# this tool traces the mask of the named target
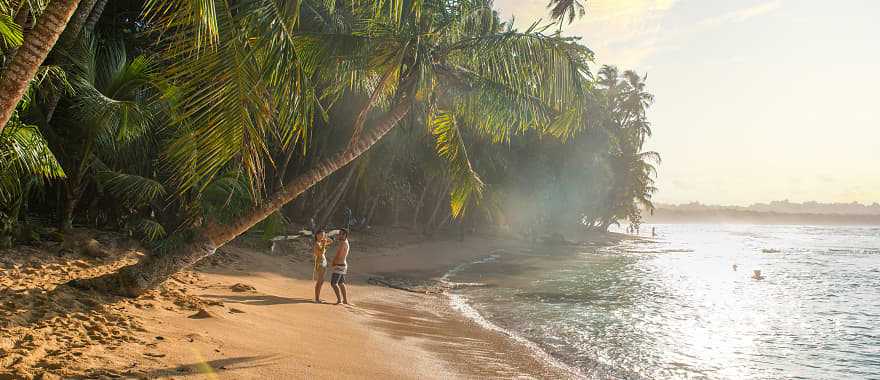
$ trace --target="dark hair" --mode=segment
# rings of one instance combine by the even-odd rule
[[[349,236],[349,230],[345,228],[339,228],[340,234],[342,234],[347,237]]]
[[[326,232],[322,229],[319,229],[313,233],[313,240],[316,241],[317,241],[318,237],[319,234]]]

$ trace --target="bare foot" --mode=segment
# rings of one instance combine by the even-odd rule
[[[341,301],[338,301],[334,304],[337,305],[338,305],[342,303]]]
[[[343,304],[348,305],[350,305],[346,299],[344,302],[343,300]]]
[[[315,301],[314,299],[314,303],[318,304],[322,304],[325,303],[324,300],[320,299],[316,299]]]

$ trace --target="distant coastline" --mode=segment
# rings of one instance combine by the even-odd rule
[[[645,223],[731,223],[754,224],[807,224],[830,225],[880,225],[880,204],[865,205],[858,203],[822,203],[814,202],[796,203],[784,201],[754,204],[749,206],[725,206],[705,205],[698,203],[693,203],[678,205],[658,204],[654,214],[645,216]]]

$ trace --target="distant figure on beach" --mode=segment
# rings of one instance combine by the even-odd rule
[[[765,279],[764,278],[761,273],[761,270],[754,270],[753,273],[752,279],[759,280]]]
[[[733,271],[737,271],[738,267],[737,263],[732,265]]]
[[[657,236],[656,233],[656,227],[652,227],[651,233],[652,231],[652,237],[656,237]]]
[[[315,303],[321,303],[320,294],[322,287],[327,266],[327,260],[325,254],[327,248],[332,241],[328,238],[326,233],[322,230],[319,230],[314,233],[314,242],[313,251],[314,259],[313,280],[316,281],[315,288]]]
[[[337,239],[339,242],[335,256],[332,262],[332,268],[331,285],[337,298],[336,304],[348,304],[347,295],[347,290],[345,284],[345,276],[347,273],[347,257],[349,253],[350,247],[348,239],[349,231],[346,229],[341,229]]]

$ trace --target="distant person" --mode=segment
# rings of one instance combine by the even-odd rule
[[[759,280],[765,279],[764,278],[762,275],[761,270],[754,270],[753,272],[752,279]]]
[[[651,233],[652,231],[652,237],[656,237],[657,236],[656,233],[656,227],[652,227]]]
[[[350,249],[350,245],[348,239],[349,231],[346,229],[341,229],[337,239],[339,242],[335,256],[332,262],[332,268],[331,285],[337,298],[336,304],[342,303],[348,305],[347,294],[347,290],[345,284],[345,276],[347,273],[347,259]]]
[[[733,271],[737,271],[738,267],[738,265],[737,264],[733,264],[732,267]]]
[[[327,248],[332,241],[323,230],[319,230],[314,233],[314,244],[313,249],[314,261],[313,280],[316,281],[315,288],[315,303],[321,303],[320,294],[322,287],[327,266],[327,260],[325,254]]]

